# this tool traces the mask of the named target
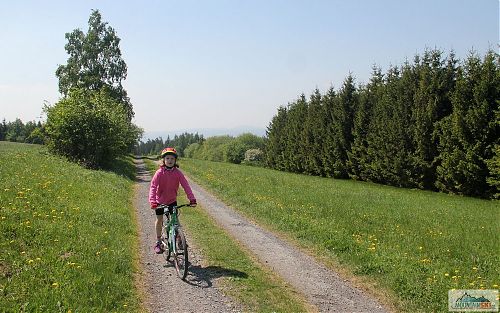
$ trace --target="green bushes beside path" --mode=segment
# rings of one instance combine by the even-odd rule
[[[2,311],[57,312],[134,312],[140,311],[140,302],[134,286],[134,274],[136,270],[137,240],[131,201],[133,194],[133,181],[109,172],[86,170],[79,166],[48,154],[46,148],[40,146],[0,142],[0,307]],[[130,162],[122,162],[130,167]]]
[[[500,253],[498,246],[500,235],[500,202],[495,200],[484,200],[417,190],[411,190],[360,182],[323,178],[287,173],[274,170],[190,159],[182,159],[181,165],[184,172],[228,203],[259,223],[318,253],[326,262],[348,270],[353,275],[363,277],[375,282],[393,297],[392,301],[401,311],[448,312],[448,289],[497,289],[500,284]]]

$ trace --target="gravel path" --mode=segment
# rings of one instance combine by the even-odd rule
[[[145,298],[145,308],[150,312],[239,312],[243,311],[240,306],[224,295],[217,288],[217,279],[219,275],[216,269],[202,266],[202,260],[195,247],[190,244],[189,248],[191,265],[185,282],[178,278],[173,263],[167,263],[162,255],[158,255],[153,252],[153,245],[156,239],[154,231],[154,224],[155,218],[154,211],[150,209],[148,199],[149,186],[151,177],[147,171],[142,160],[136,160],[138,171],[136,189],[135,204],[140,236],[140,272],[139,283]],[[188,243],[192,242],[186,233]],[[169,296],[175,293],[175,297]]]
[[[199,204],[242,245],[255,252],[260,262],[270,267],[296,290],[300,291],[309,302],[320,312],[389,312],[382,305],[351,285],[336,274],[317,262],[310,256],[298,250],[269,232],[250,222],[210,194],[193,181],[189,180],[191,186]],[[145,171],[142,161],[139,161],[139,180],[136,201],[141,237],[141,265],[143,266],[144,288],[147,295],[147,308],[152,312],[178,311],[183,312],[232,312],[241,311],[241,308],[219,292],[208,268],[203,269],[195,249],[190,246],[190,251],[193,256],[191,269],[186,283],[177,278],[172,263],[166,266],[162,256],[153,254],[151,245],[154,243],[153,226],[154,217],[147,201],[147,195],[150,177]],[[172,289],[178,290],[175,303],[170,303],[158,296]]]

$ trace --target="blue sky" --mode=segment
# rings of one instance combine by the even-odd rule
[[[135,116],[134,122],[148,132],[243,127],[266,128],[279,106],[294,101],[302,92],[309,96],[316,87],[323,93],[331,86],[338,89],[350,71],[360,84],[369,80],[372,65],[377,64],[385,72],[390,65],[398,65],[429,48],[438,48],[447,54],[453,49],[461,60],[474,48],[481,56],[490,48],[498,51],[499,33],[499,0],[437,0],[407,1],[396,0],[310,1],[261,0],[249,1],[224,0],[202,1],[22,1],[0,0],[0,119],[11,121],[18,117],[25,121],[40,119],[44,101],[54,104],[60,98],[55,71],[59,64],[66,64],[65,33],[78,28],[86,32],[91,9],[99,9],[105,22],[114,28],[121,40],[121,51],[128,68],[128,77],[124,84],[134,106]]]

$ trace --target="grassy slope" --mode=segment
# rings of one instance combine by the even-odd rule
[[[198,182],[207,187],[251,218],[284,235],[304,246],[310,247],[330,263],[347,269],[350,273],[375,282],[390,294],[389,300],[403,311],[447,311],[447,295],[449,289],[497,289],[500,281],[500,255],[498,247],[500,228],[500,202],[482,200],[423,191],[402,189],[368,183],[306,176],[253,167],[186,159],[181,162],[182,169]]]
[[[0,306],[3,311],[50,311],[78,312],[101,311],[137,312],[141,308],[134,284],[134,274],[136,270],[137,241],[131,200],[133,195],[133,181],[109,172],[87,170],[49,154],[40,146],[0,142]],[[121,165],[125,175],[130,176],[131,164],[123,161]]]

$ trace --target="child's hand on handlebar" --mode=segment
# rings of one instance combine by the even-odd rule
[[[196,200],[190,200],[190,202],[189,206],[194,207],[198,206],[197,205],[197,204]]]

